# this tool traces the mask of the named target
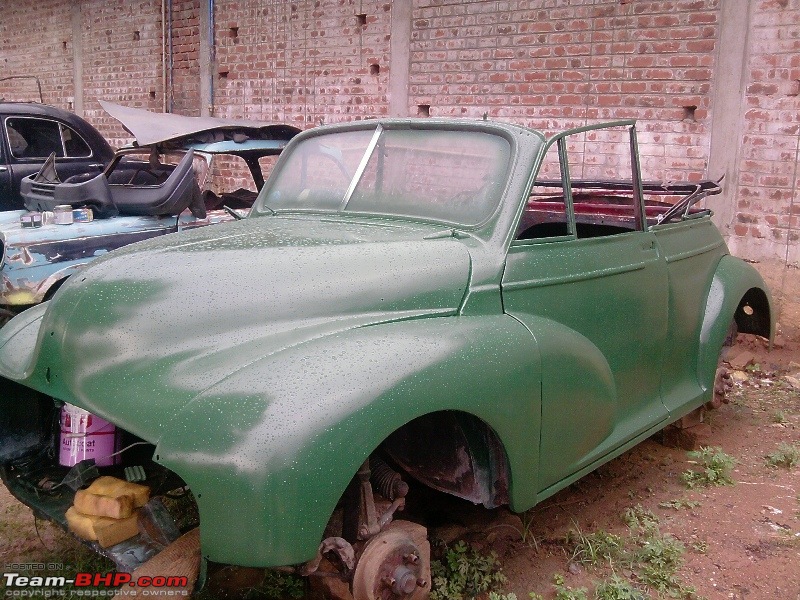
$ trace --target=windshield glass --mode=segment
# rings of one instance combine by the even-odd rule
[[[298,145],[264,188],[255,212],[290,210],[333,211],[419,218],[469,226],[480,224],[494,212],[506,183],[511,151],[509,141],[497,135],[476,131],[397,129],[383,129],[379,126],[375,129],[333,133],[309,138]]]

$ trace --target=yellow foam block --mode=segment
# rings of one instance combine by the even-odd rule
[[[124,519],[115,519],[108,517],[81,514],[73,505],[66,512],[66,517],[69,529],[81,538],[91,541],[96,541],[103,547],[109,547],[135,536],[138,532],[136,513]]]
[[[134,506],[134,498],[130,495],[122,495],[114,497],[100,495],[92,493],[87,490],[78,490],[75,495],[74,501],[74,505],[78,512],[84,515],[101,516],[117,519],[123,519],[129,517],[133,514]]]
[[[135,508],[143,507],[148,501],[150,494],[149,487],[139,484],[129,482],[110,476],[102,476],[93,481],[86,491],[94,495],[116,498],[122,496],[131,496],[133,499],[133,504]]]

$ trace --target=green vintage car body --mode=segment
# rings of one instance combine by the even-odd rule
[[[64,285],[51,301],[21,314],[0,330],[0,373],[3,385],[0,451],[6,485],[20,498],[59,521],[20,481],[18,462],[51,443],[52,399],[78,405],[154,446],[151,459],[188,483],[198,503],[203,556],[213,561],[251,566],[292,565],[313,559],[331,514],[360,466],[378,449],[407,474],[433,487],[491,507],[503,504],[522,512],[691,411],[712,400],[718,357],[732,321],[740,331],[773,336],[769,294],[757,271],[729,253],[707,210],[644,200],[649,192],[676,195],[676,189],[641,182],[633,122],[574,130],[551,139],[526,128],[483,121],[383,120],[320,127],[298,135],[286,148],[248,219],[131,245],[98,260]],[[573,139],[589,140],[620,130],[630,173],[623,182],[571,178]],[[549,151],[556,152],[558,172],[554,181],[541,178]],[[585,148],[584,163],[596,155]]]

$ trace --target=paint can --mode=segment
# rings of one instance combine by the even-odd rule
[[[60,438],[59,465],[70,467],[85,459],[95,459],[97,466],[109,466],[117,463],[118,456],[110,457],[116,450],[117,443],[116,426],[82,409],[70,404],[64,404],[61,410],[60,419]]]
[[[74,223],[87,223],[93,221],[93,212],[91,208],[84,207],[80,208],[72,209],[73,218]]]
[[[43,226],[43,217],[42,213],[38,212],[29,212],[20,216],[20,223],[23,228],[37,228]]]
[[[61,225],[68,225],[73,223],[73,208],[69,205],[59,205],[54,208],[55,223]]]

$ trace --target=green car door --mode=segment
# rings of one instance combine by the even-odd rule
[[[538,488],[543,497],[555,491],[614,450],[666,420],[668,412],[660,396],[661,371],[668,323],[668,270],[655,235],[646,229],[636,161],[632,166],[631,194],[622,195],[615,191],[601,196],[581,194],[580,183],[570,181],[567,140],[555,141],[560,151],[561,182],[537,180],[522,216],[517,236],[509,248],[502,286],[504,311],[527,325],[538,344],[542,355],[542,407],[540,461]]]

